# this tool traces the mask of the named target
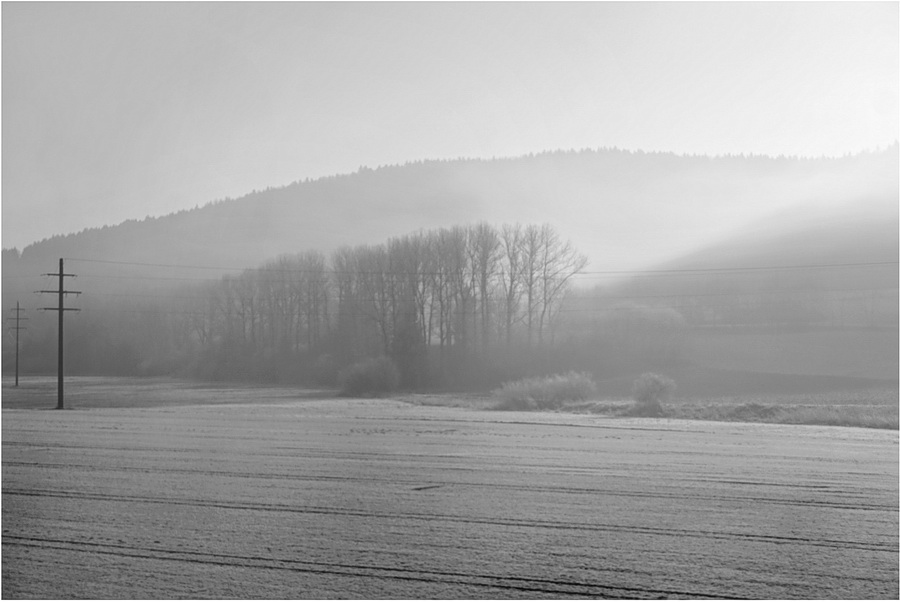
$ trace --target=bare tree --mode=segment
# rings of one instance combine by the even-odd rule
[[[544,240],[541,229],[534,225],[528,225],[524,230],[520,245],[521,252],[520,256],[522,268],[521,274],[525,300],[525,317],[527,329],[527,339],[528,347],[532,348],[534,329],[534,323],[541,299],[540,285],[541,285],[542,262],[544,258],[543,247]]]
[[[546,324],[551,322],[558,310],[568,285],[572,277],[584,268],[588,260],[586,256],[577,252],[571,242],[562,240],[557,232],[549,224],[544,224],[540,229],[541,266],[539,287],[541,294],[541,303],[538,330],[538,342],[539,346],[543,344],[543,336]]]
[[[500,234],[500,243],[502,251],[500,270],[500,276],[501,286],[504,297],[505,338],[507,347],[511,347],[513,326],[517,315],[522,294],[522,250],[523,228],[519,223],[512,225],[503,225]]]
[[[338,365],[348,365],[370,356],[387,355],[397,363],[407,384],[421,384],[429,373],[429,348],[436,344],[441,350],[435,366],[454,379],[479,368],[475,358],[488,360],[492,342],[504,340],[509,348],[521,323],[529,345],[542,346],[553,325],[570,279],[587,262],[549,226],[505,225],[499,230],[484,222],[470,226],[447,228],[390,239],[384,244],[339,248],[328,260],[316,251],[282,256],[242,275],[224,278],[203,293],[208,305],[190,324],[196,341],[206,350],[215,370],[241,368],[268,375],[285,375],[320,349],[335,353]]]
[[[487,352],[489,341],[490,326],[489,326],[494,284],[499,268],[502,250],[500,237],[496,229],[484,221],[470,228],[468,239],[470,260],[472,266],[472,274],[476,281],[478,313],[480,320],[480,337],[483,354]]]

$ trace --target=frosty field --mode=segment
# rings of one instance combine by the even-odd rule
[[[202,388],[87,381],[71,385],[74,410],[56,411],[37,389],[3,390],[2,435],[2,597],[7,598],[603,598],[898,598],[898,432],[872,429],[608,418],[584,415],[500,412],[410,404],[395,400],[357,400],[305,397],[288,389]]]

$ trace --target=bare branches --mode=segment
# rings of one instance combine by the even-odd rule
[[[473,225],[439,229],[391,239],[384,244],[344,247],[334,252],[329,260],[316,251],[281,256],[256,270],[249,270],[239,276],[222,280],[208,291],[209,316],[194,327],[203,346],[223,340],[252,352],[269,349],[274,353],[336,353],[341,363],[353,362],[368,356],[383,355],[393,357],[406,377],[420,382],[427,370],[424,359],[430,348],[457,358],[487,357],[493,347],[525,343],[530,347],[543,345],[571,277],[585,265],[586,260],[550,226],[505,225],[498,229],[484,222]]]

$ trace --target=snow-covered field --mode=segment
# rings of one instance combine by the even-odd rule
[[[580,597],[898,598],[898,432],[883,430],[640,419],[609,419],[580,415],[478,411],[462,408],[419,406],[393,400],[299,399],[282,390],[229,390],[227,403],[215,404],[216,389],[192,389],[178,405],[178,386],[153,385],[166,404],[130,404],[128,397],[148,393],[110,382],[110,387],[96,386],[95,395],[123,395],[121,407],[77,407],[71,410],[4,409],[2,413],[2,594],[4,598],[537,598]],[[17,394],[4,387],[4,405]]]

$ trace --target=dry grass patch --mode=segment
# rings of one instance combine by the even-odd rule
[[[561,407],[567,402],[584,401],[596,394],[597,388],[591,376],[587,374],[571,371],[567,373],[537,378],[530,378],[504,383],[500,389],[494,391],[494,396],[498,401],[494,409],[511,410],[556,409]]]
[[[713,398],[697,400],[681,400],[666,407],[667,417],[700,420],[755,422],[767,423],[857,427],[900,430],[900,402],[897,389],[877,389],[873,390],[814,394],[779,395]]]

